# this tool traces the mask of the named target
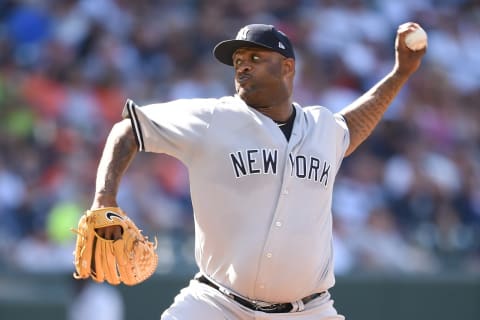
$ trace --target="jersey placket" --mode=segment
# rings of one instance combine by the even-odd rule
[[[291,137],[286,150],[283,169],[282,184],[277,197],[277,203],[268,234],[266,238],[256,279],[255,288],[255,295],[259,295],[262,296],[269,293],[270,289],[267,284],[267,279],[272,278],[271,274],[275,272],[273,267],[275,264],[275,259],[279,258],[277,255],[279,251],[278,244],[283,242],[276,239],[284,238],[286,235],[282,234],[285,221],[283,211],[284,203],[289,200],[289,188],[290,182],[293,178],[291,175],[291,165],[289,159],[289,155],[294,152],[295,147],[300,143],[299,124],[297,124],[292,131]]]

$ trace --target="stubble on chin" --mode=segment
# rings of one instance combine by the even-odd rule
[[[261,95],[258,91],[256,86],[252,85],[244,86],[237,85],[236,88],[236,92],[237,94],[248,106],[258,110],[267,108],[262,101],[258,101],[261,100]]]
[[[243,89],[241,89],[237,91],[238,96],[249,106],[255,108],[256,103],[255,102],[252,98],[250,94],[245,90]]]

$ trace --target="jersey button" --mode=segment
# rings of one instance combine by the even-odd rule
[[[267,253],[266,256],[268,258],[272,258],[273,254],[272,256],[272,253]]]
[[[276,227],[281,227],[282,226],[282,222],[280,221],[276,221],[275,224]]]
[[[282,193],[285,195],[288,195],[289,192],[288,189],[284,189]]]

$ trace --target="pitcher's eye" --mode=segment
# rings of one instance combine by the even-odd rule
[[[253,55],[252,58],[253,61],[259,61],[260,59],[261,58],[257,55]]]

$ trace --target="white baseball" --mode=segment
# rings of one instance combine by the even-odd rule
[[[427,39],[427,34],[424,29],[420,28],[419,28],[406,35],[405,39],[405,43],[408,48],[414,51],[420,50],[426,47],[427,45],[428,37]]]

